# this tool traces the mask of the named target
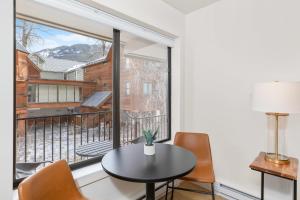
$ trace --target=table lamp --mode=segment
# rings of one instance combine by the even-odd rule
[[[268,148],[265,159],[268,161],[278,164],[289,164],[289,157],[285,154],[286,149],[285,140],[285,131],[288,117],[290,113],[300,113],[300,82],[266,82],[264,83],[257,83],[254,87],[252,99],[252,108],[256,111],[265,112],[267,117],[268,125]]]

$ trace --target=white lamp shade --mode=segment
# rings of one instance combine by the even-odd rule
[[[252,106],[253,110],[264,112],[279,113],[300,113],[300,82],[268,82],[264,83],[257,83],[254,87],[253,93]]]

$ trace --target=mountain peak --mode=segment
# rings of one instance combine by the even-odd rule
[[[64,59],[69,60],[81,62],[89,62],[100,58],[106,55],[109,50],[110,46],[111,45],[107,46],[107,44],[104,49],[102,45],[95,44],[93,45],[87,44],[73,44],[75,45],[65,46],[61,46],[53,48],[48,48],[41,50],[35,53],[43,57],[48,58]]]

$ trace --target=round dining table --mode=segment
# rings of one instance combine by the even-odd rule
[[[196,157],[189,151],[177,146],[168,144],[156,143],[155,148],[156,153],[153,155],[145,155],[143,151],[144,147],[144,144],[132,144],[115,149],[107,153],[102,160],[102,166],[104,171],[111,176],[125,181],[145,183],[146,185],[146,200],[155,200],[155,183],[158,182],[170,181],[186,175],[192,171],[196,163]]]

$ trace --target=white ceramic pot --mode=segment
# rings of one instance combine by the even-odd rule
[[[144,145],[144,154],[147,155],[154,155],[155,153],[155,145],[154,144],[150,146],[147,146],[145,143]]]

